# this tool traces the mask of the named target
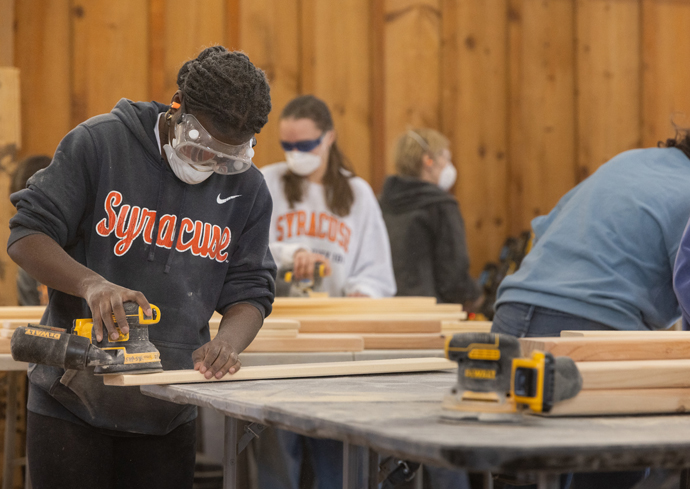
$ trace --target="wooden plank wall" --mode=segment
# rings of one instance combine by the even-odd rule
[[[358,171],[378,191],[393,167],[392,146],[397,136],[409,127],[430,126],[449,135],[459,176],[455,191],[465,216],[473,271],[477,273],[486,261],[496,259],[504,238],[526,229],[534,216],[548,212],[562,195],[620,150],[651,145],[674,134],[670,120],[674,113],[690,114],[690,63],[690,38],[685,31],[690,19],[690,2],[674,0],[291,0],[207,0],[203,2],[164,0],[103,2],[92,0],[0,0],[0,65],[13,65],[21,68],[23,155],[53,152],[61,137],[79,121],[110,109],[121,97],[168,102],[174,92],[177,69],[204,47],[218,43],[244,51],[269,75],[274,111],[258,139],[256,162],[260,166],[282,159],[277,132],[279,112],[293,96],[312,92],[328,101],[334,115],[339,143]],[[674,119],[690,127],[690,121],[677,114]]]

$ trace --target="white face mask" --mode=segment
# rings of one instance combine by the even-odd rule
[[[456,180],[457,172],[453,165],[450,161],[442,170],[439,177],[439,181],[437,185],[444,191],[448,191],[452,187]]]
[[[321,156],[319,155],[297,151],[290,151],[285,153],[288,167],[290,171],[300,176],[307,176],[315,172],[321,164]]]
[[[163,148],[165,152],[171,168],[176,176],[185,183],[193,185],[201,183],[213,175],[214,171],[200,171],[195,169],[188,163],[179,158],[175,151],[170,144],[165,144]]]

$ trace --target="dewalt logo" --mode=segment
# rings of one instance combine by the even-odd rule
[[[482,379],[495,379],[496,375],[496,371],[487,369],[465,369],[465,377],[469,378]]]
[[[45,331],[34,329],[27,329],[25,334],[40,337],[57,340],[61,338],[61,334],[59,333],[49,331]]]

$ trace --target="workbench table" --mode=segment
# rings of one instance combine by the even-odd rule
[[[234,488],[238,432],[237,421],[242,420],[275,426],[309,436],[336,439],[345,442],[344,459],[344,488],[375,487],[374,476],[378,452],[437,466],[465,469],[474,472],[512,473],[538,477],[540,489],[558,488],[558,473],[570,471],[605,471],[638,469],[646,467],[683,468],[690,466],[690,415],[626,417],[552,418],[528,416],[520,423],[487,424],[467,421],[453,424],[441,421],[441,399],[455,382],[455,372],[434,373],[213,383],[141,387],[142,392],[151,396],[180,403],[211,407],[225,414],[225,488]],[[487,487],[492,484],[487,476]]]

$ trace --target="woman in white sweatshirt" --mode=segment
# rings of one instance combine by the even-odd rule
[[[294,98],[284,109],[281,115],[279,130],[282,146],[286,154],[286,161],[261,168],[273,199],[273,209],[269,239],[270,247],[279,269],[294,267],[295,278],[311,278],[316,261],[326,262],[329,274],[323,281],[322,289],[332,297],[350,296],[386,297],[395,295],[396,290],[387,231],[376,197],[367,182],[355,176],[347,160],[338,147],[331,114],[325,103],[314,96],[307,95]]]
[[[328,275],[323,279],[322,287],[331,297],[352,296],[386,297],[395,295],[396,287],[387,232],[377,200],[370,186],[362,179],[355,176],[345,157],[338,148],[331,114],[325,103],[314,96],[308,95],[291,100],[281,114],[279,132],[282,146],[286,154],[286,161],[263,167],[262,171],[273,199],[273,209],[269,234],[269,245],[279,270],[294,267],[295,278],[312,278],[315,262],[325,262]],[[263,489],[296,489],[299,485],[304,446],[308,446],[317,489],[340,489],[342,482],[342,443],[334,440],[315,439],[280,430],[266,430],[255,445],[258,468],[258,488]]]

